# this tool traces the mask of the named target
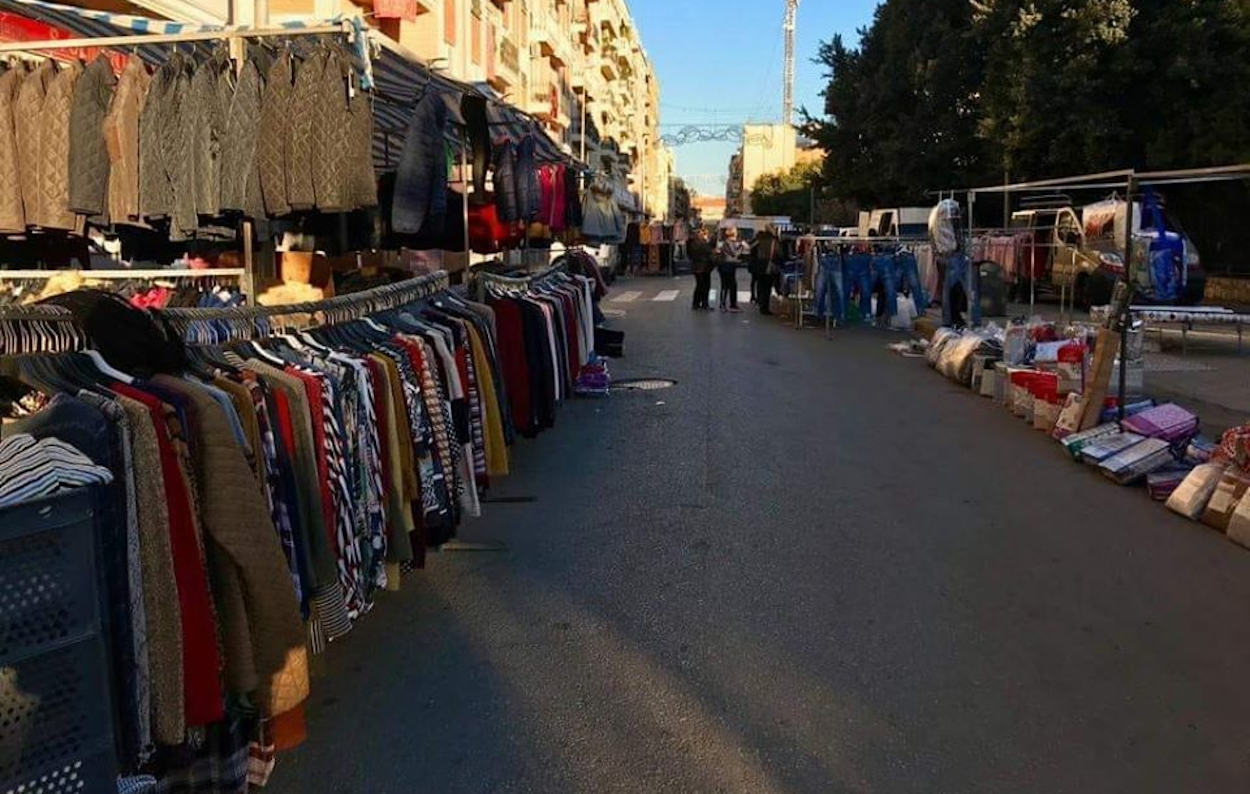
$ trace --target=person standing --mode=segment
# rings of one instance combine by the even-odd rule
[[[770,305],[773,281],[780,256],[780,240],[773,226],[769,224],[765,229],[757,235],[751,247],[750,268],[752,279],[752,297],[759,307],[759,314],[768,316],[772,314]]]
[[[695,279],[695,286],[692,306],[692,310],[710,310],[709,300],[711,285],[711,276],[713,268],[713,253],[706,231],[700,229],[686,243],[687,251],[691,264],[691,270]]]
[[[724,230],[723,236],[716,248],[717,269],[720,277],[720,287],[719,304],[721,311],[738,312],[737,297],[737,270],[743,259],[749,252],[748,247],[738,239],[737,228],[729,227]]]

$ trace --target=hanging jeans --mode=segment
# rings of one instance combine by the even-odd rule
[[[737,291],[736,264],[721,264],[717,267],[720,278],[719,305],[721,309],[737,309]]]
[[[856,253],[845,257],[843,278],[844,286],[844,306],[849,308],[851,304],[850,299],[853,290],[858,289],[859,295],[860,319],[866,321],[871,319],[872,312],[871,305],[871,296],[873,283],[871,265],[871,256],[867,254]]]
[[[908,253],[901,253],[896,256],[895,269],[898,280],[896,285],[900,288],[907,288],[913,300],[917,313],[922,316],[928,307],[930,300],[926,292],[920,277],[918,262],[914,254]]]
[[[831,311],[835,323],[844,321],[845,309],[843,286],[843,267],[842,256],[835,254],[826,254],[820,258],[816,276],[816,304],[815,311],[818,317],[825,318]]]
[[[966,297],[969,314],[969,324],[974,327],[981,324],[981,310],[975,269],[969,258],[963,254],[956,254],[944,259],[945,271],[942,306],[943,325],[952,326],[956,319],[953,303],[955,288],[960,287]]]
[[[880,283],[882,287],[884,302],[884,316],[887,322],[898,313],[897,301],[898,285],[899,281],[894,254],[882,254],[872,257],[873,287]],[[879,306],[879,310],[883,307]]]

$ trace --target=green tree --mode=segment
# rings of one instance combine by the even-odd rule
[[[839,197],[870,205],[880,203],[905,203],[921,199],[926,190],[985,179],[989,172],[985,160],[986,145],[979,135],[979,103],[983,59],[975,38],[972,8],[967,0],[889,0],[878,7],[872,26],[861,31],[859,48],[849,49],[837,35],[821,47],[816,61],[827,68],[824,118],[808,116],[803,129],[827,152],[824,179]]]
[[[807,221],[811,213],[814,190],[818,189],[822,169],[818,163],[797,165],[788,171],[765,175],[759,178],[751,192],[751,207],[755,215],[788,216],[797,221]]]

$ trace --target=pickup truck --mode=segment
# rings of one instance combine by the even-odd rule
[[[1039,295],[1057,295],[1065,291],[1080,306],[1102,305],[1109,302],[1116,279],[1124,277],[1123,244],[1124,202],[1111,200],[1088,206],[1082,211],[1083,219],[1072,206],[1046,206],[1021,210],[1012,214],[1011,229],[1029,236],[1019,253],[1017,297],[1028,294],[1031,279]],[[1147,261],[1151,241],[1157,234],[1154,229],[1141,229],[1140,212],[1134,212],[1133,278],[1141,301],[1157,300]],[[1205,280],[1197,250],[1166,212],[1168,231],[1181,234],[1186,249],[1182,293],[1176,302],[1183,304],[1197,303],[1202,299]]]

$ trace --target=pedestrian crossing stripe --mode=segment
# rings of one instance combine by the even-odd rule
[[[627,291],[629,292],[624,292],[611,298],[611,301],[616,302],[627,303],[635,301],[644,294],[640,291]]]
[[[738,299],[740,303],[747,302],[749,303],[752,297],[750,291],[738,291]],[[709,292],[709,302],[717,300],[719,294],[718,290],[714,289]]]
[[[675,301],[680,294],[680,290],[665,290],[658,293],[652,300],[655,302],[670,302]]]

